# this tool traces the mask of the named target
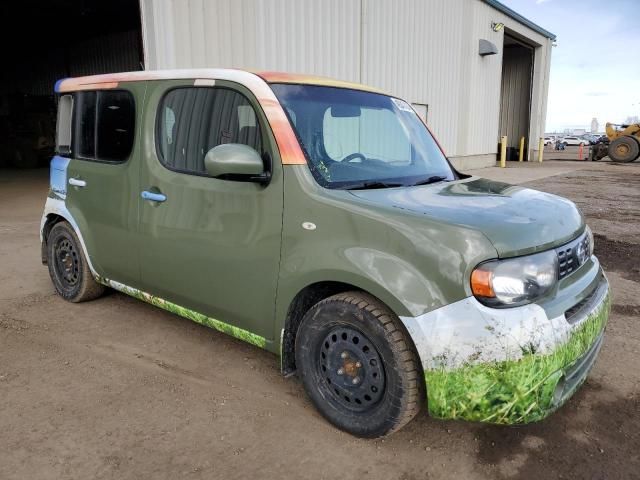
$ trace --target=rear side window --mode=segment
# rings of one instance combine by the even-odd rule
[[[135,108],[132,95],[127,91],[99,92],[97,106],[96,158],[109,161],[123,161],[128,158],[132,149],[134,140]]]
[[[95,143],[96,101],[97,96],[96,92],[81,92],[76,95],[75,136],[74,134],[76,145],[75,152],[77,157],[91,159],[95,159]]]
[[[58,113],[56,127],[56,153],[60,155],[65,156],[71,153],[72,129],[73,95],[64,95],[60,97],[58,105]]]
[[[254,148],[259,154],[263,155],[262,137],[259,123],[255,111],[249,101],[244,95],[229,89],[202,87],[175,88],[165,95],[160,105],[157,120],[157,136],[160,161],[168,168],[186,173],[205,175],[204,158],[208,151],[218,145],[228,143],[241,143]]]
[[[119,90],[109,90],[107,91],[96,91],[79,92],[75,94],[75,129],[74,136],[76,157],[84,159],[111,162],[125,162],[130,154],[133,146],[135,134],[135,105],[133,97],[130,92]]]

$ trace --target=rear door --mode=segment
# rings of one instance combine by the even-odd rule
[[[137,234],[138,225],[139,165],[138,156],[139,146],[136,141],[136,127],[141,111],[145,88],[143,83],[137,83],[111,90],[83,91],[74,93],[73,138],[70,160],[67,170],[67,187],[66,206],[76,222],[84,240],[92,265],[100,275],[133,286],[138,285],[140,274]]]
[[[143,242],[141,253],[142,282],[146,291],[187,308],[269,339],[273,338],[273,322],[280,253],[283,201],[282,169],[274,154],[275,142],[257,102],[248,90],[235,83],[216,81],[214,86],[195,86],[192,81],[149,82],[144,119],[145,149],[139,196],[146,191],[157,200],[140,199],[140,230]],[[208,176],[204,167],[204,157],[208,150],[221,143],[242,143],[258,150],[271,174],[271,182],[266,186],[255,183],[218,179]]]

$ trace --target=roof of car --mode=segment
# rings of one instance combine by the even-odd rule
[[[365,85],[318,76],[268,71],[255,71],[232,69],[176,69],[172,70],[151,70],[128,72],[113,73],[62,79],[55,83],[55,91],[60,93],[81,90],[110,89],[117,87],[120,82],[131,82],[153,80],[190,79],[214,79],[219,78],[221,74],[251,74],[256,75],[268,83],[281,83],[315,85],[354,89],[373,92],[383,93],[379,90]]]
[[[254,73],[262,78],[268,83],[275,83],[298,84],[326,86],[361,90],[379,93],[383,93],[382,91],[374,87],[369,86],[353,82],[342,81],[328,77],[281,72],[265,71],[255,71]]]

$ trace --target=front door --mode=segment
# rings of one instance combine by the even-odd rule
[[[144,290],[181,306],[269,339],[273,339],[273,322],[280,253],[283,201],[282,167],[274,154],[274,141],[262,112],[249,92],[234,83],[216,81],[216,86],[195,86],[193,81],[158,82],[148,83],[144,127],[146,148],[141,176],[141,190],[146,198],[140,198],[141,267]],[[209,176],[204,168],[204,157],[208,150],[222,143],[243,143],[256,149],[265,161],[265,168],[271,171],[272,181],[266,186],[249,182],[217,179]]]
[[[140,146],[136,140],[136,127],[141,110],[145,87],[144,83],[133,83],[114,90],[84,91],[73,93],[73,145],[67,170],[66,206],[78,226],[94,269],[102,276],[136,287],[140,277],[137,231],[140,159],[138,153]]]

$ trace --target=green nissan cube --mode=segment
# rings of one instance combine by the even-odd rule
[[[65,79],[58,82],[57,151],[51,163],[50,188],[41,223],[42,258],[58,294],[70,303],[92,300],[111,288],[278,354],[283,375],[297,374],[315,407],[332,425],[360,437],[378,437],[399,430],[425,406],[432,417],[516,425],[541,420],[561,406],[584,382],[601,348],[610,307],[609,285],[593,250],[593,235],[576,206],[565,198],[460,173],[454,169],[424,123],[407,102],[369,87],[323,78],[281,73],[215,69],[195,69],[122,73]]]

